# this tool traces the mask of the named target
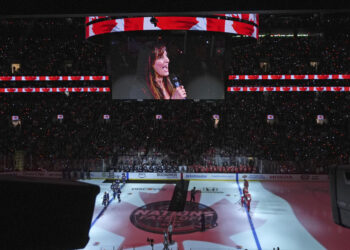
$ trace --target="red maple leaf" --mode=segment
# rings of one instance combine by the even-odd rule
[[[284,199],[291,205],[294,213],[300,222],[311,235],[321,244],[327,249],[344,249],[344,243],[350,236],[350,231],[334,223],[332,215],[332,208],[330,196],[329,183],[320,181],[314,182],[310,181],[290,182],[279,182],[262,182],[263,187],[267,190]]]
[[[150,237],[154,239],[154,244],[163,243],[163,234],[157,234],[146,232],[138,228],[132,224],[129,218],[132,211],[133,211],[138,207],[127,202],[118,203],[112,202],[104,213],[102,217],[97,221],[96,225],[112,232],[118,235],[125,237],[125,239],[123,243],[123,247],[128,248],[132,247],[145,246],[147,237]],[[171,199],[168,192],[163,192],[159,191],[158,193],[148,193],[140,192],[139,194],[142,200],[146,203],[151,203],[159,201],[167,200]],[[164,188],[172,190],[174,189],[174,185],[169,184],[162,187]]]
[[[215,226],[203,232],[196,232],[181,234],[176,234],[176,226],[174,228],[173,240],[177,243],[178,249],[183,250],[183,242],[188,240],[199,241],[205,241],[213,243],[222,244],[227,246],[240,248],[230,237],[235,234],[250,230],[250,226],[247,220],[245,213],[238,202],[234,204],[224,198],[211,206],[211,209],[214,209],[218,215],[218,218]],[[130,220],[130,215],[137,207],[127,202],[118,203],[112,202],[101,218],[97,221],[96,225],[116,234],[124,237],[123,247],[127,248],[143,246],[147,245],[146,238],[150,237],[154,239],[154,244],[161,244],[163,241],[163,234],[150,233],[136,227]],[[174,188],[174,185],[167,184],[162,187],[170,192],[164,192],[160,191],[156,193],[151,193],[139,192],[140,198],[147,204],[163,201],[168,201],[172,198],[168,196]],[[180,212],[171,212],[176,216],[169,216],[169,222],[163,224],[168,225],[172,219],[174,226],[177,218],[182,218],[177,214]],[[253,220],[255,227],[261,226],[265,221],[255,217]],[[199,190],[195,196],[195,200],[200,202],[201,193]],[[255,210],[257,203],[252,201],[251,210],[251,214]],[[190,194],[188,190],[187,200],[189,200]]]

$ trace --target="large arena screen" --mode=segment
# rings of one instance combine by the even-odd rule
[[[205,17],[194,17],[190,16],[180,17],[132,17],[128,18],[108,17],[87,17],[86,22],[86,38],[93,40],[108,35],[107,58],[108,72],[111,77],[113,99],[124,99],[128,100],[143,99],[175,100],[196,99],[209,99],[216,100],[225,98],[225,82],[227,78],[227,49],[229,44],[227,40],[236,35],[245,36],[252,40],[256,40],[258,33],[258,20],[256,14],[246,14],[228,15],[224,14]]]
[[[213,63],[208,62],[207,58],[208,48],[200,46],[198,49],[191,48],[191,52],[187,51],[195,44],[188,44],[186,49],[183,40],[177,36],[168,35],[164,36],[158,36],[146,42],[142,42],[134,37],[130,38],[128,44],[122,44],[118,43],[111,46],[110,57],[110,72],[112,83],[112,95],[114,99],[173,99],[177,100],[190,99],[224,99],[224,86],[223,57],[217,57],[216,67]]]

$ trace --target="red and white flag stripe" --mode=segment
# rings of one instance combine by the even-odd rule
[[[229,92],[350,92],[350,86],[276,86],[250,86],[252,87],[246,86],[234,86],[232,87],[228,87],[227,90]]]
[[[0,93],[58,93],[63,92],[61,93],[68,92],[110,92],[110,88],[108,87],[66,87],[46,88],[37,88],[27,87],[25,88],[0,88]]]
[[[0,76],[0,81],[107,81],[109,80],[109,76]]]
[[[259,25],[259,21],[258,17],[260,17],[256,14],[252,13],[250,14],[215,14],[212,16],[223,16],[232,17],[248,21],[252,22],[257,25]],[[88,23],[92,21],[109,18],[109,16],[88,16],[90,17],[86,17],[85,23]],[[129,18],[132,19],[136,19],[137,17],[131,17]],[[146,17],[139,17],[137,18],[148,18]]]
[[[229,75],[228,79],[231,80],[345,80],[350,79],[350,74],[320,74],[314,75],[316,74],[312,75]]]
[[[137,17],[118,18],[106,19],[104,16],[100,17],[86,17],[86,37],[87,38],[97,35],[106,34],[114,32],[139,31],[150,30],[191,30],[204,31],[223,32],[249,36],[258,39],[258,14],[253,13],[251,14],[222,14],[205,17],[187,16],[171,16]],[[234,17],[241,20],[226,20],[217,17],[220,16]],[[99,20],[99,21],[91,23],[89,22]],[[150,22],[155,20],[158,22]],[[250,23],[244,22],[249,21]]]

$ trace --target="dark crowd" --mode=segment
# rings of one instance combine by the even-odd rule
[[[0,38],[0,74],[3,75],[106,75],[106,67],[103,47],[88,42],[85,38],[85,18],[24,18],[22,19],[0,19],[0,26],[3,34]],[[12,69],[10,63],[20,63],[21,67],[16,70]]]
[[[226,93],[226,99],[217,101],[123,101],[113,100],[110,93],[0,94],[0,171],[17,169],[34,170],[59,170],[63,168],[99,170],[167,172],[322,173],[326,173],[329,165],[350,162],[350,96],[347,92],[301,93]],[[107,75],[105,47],[84,40],[84,18],[66,18],[62,19],[42,19],[28,20],[4,19],[0,21],[3,34],[0,39],[0,75]],[[261,37],[258,42],[235,47],[225,54],[215,53],[197,52],[205,67],[217,66],[216,61],[229,58],[226,65],[221,65],[224,79],[229,74],[349,74],[349,30],[345,29],[340,32],[327,30],[325,34],[306,37]],[[348,86],[348,80],[332,80],[321,84]],[[1,82],[2,87],[24,86],[29,83]],[[13,71],[9,62],[21,62],[20,70]],[[312,85],[320,84],[316,81],[304,80],[298,84]],[[271,32],[272,27],[262,27],[261,32]],[[267,121],[267,114],[274,114],[274,121]],[[229,85],[240,85],[248,83],[230,81]],[[325,121],[316,121],[317,115],[324,115]],[[19,116],[20,121],[12,122],[11,116]],[[213,114],[218,114],[221,118],[215,123]],[[31,83],[52,86],[58,83]],[[56,119],[58,114],[64,114],[63,120]],[[250,84],[273,84],[261,81]],[[106,114],[111,115],[108,121],[102,117]],[[163,115],[161,120],[156,119],[157,114]],[[276,84],[291,84],[291,82],[280,82]],[[321,23],[318,31],[326,24]],[[104,86],[111,84],[98,82]],[[74,84],[68,81],[67,86]],[[294,30],[299,26],[294,24]]]

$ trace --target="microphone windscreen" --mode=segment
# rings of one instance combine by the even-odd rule
[[[173,76],[172,79],[172,81],[176,87],[179,87],[181,85],[177,77],[175,76]]]

